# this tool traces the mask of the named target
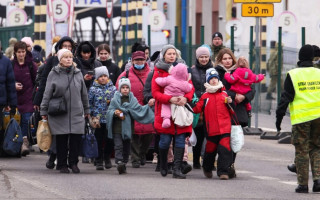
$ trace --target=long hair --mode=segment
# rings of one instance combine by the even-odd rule
[[[216,66],[219,64],[221,64],[222,60],[224,54],[228,54],[232,57],[233,63],[232,61],[232,66],[236,64],[236,58],[233,53],[229,48],[224,48],[220,50],[216,58],[216,63],[215,61]]]

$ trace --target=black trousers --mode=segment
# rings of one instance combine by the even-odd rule
[[[95,135],[98,145],[98,158],[96,159],[98,163],[102,163],[102,162],[110,157],[114,148],[114,144],[113,139],[111,139],[107,137],[108,133],[106,128],[106,124],[105,123],[101,123],[101,128],[97,128],[95,131]]]
[[[82,137],[82,134],[64,134],[62,135],[56,135],[56,139],[57,157],[57,164],[58,168],[71,166],[76,165],[77,165],[78,161],[78,157],[80,153],[80,149]]]
[[[204,133],[204,129],[203,126],[199,126],[194,128],[194,131],[196,135],[197,141],[196,146],[192,147],[193,153],[193,163],[196,164],[200,164],[200,157],[203,143],[205,135]]]

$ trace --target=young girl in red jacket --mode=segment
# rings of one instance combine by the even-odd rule
[[[230,144],[231,121],[231,117],[232,109],[227,105],[232,103],[232,98],[228,96],[222,83],[220,80],[218,73],[214,68],[211,68],[206,71],[206,78],[207,82],[203,85],[206,87],[206,93],[203,94],[198,102],[193,109],[195,113],[199,113],[203,111],[204,115],[205,123],[204,130],[207,140],[204,158],[203,163],[203,169],[204,175],[208,178],[212,178],[212,171],[214,164],[216,154],[218,154],[217,171],[217,175],[223,180],[229,180],[228,171],[232,162],[232,154]]]

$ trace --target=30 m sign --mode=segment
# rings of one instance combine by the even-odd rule
[[[272,4],[253,4],[247,3],[249,4],[243,3],[242,6],[242,17],[273,17],[274,15],[274,5]]]

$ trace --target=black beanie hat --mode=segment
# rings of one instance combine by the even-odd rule
[[[316,45],[312,45],[314,52],[314,57],[320,57],[320,48]]]
[[[215,32],[212,36],[212,40],[216,37],[222,38],[220,39],[223,40],[223,37],[221,33],[219,32]]]
[[[300,50],[299,51],[299,61],[312,61],[314,57],[314,50],[312,46],[308,44],[303,46],[302,46]]]
[[[91,51],[91,49],[89,45],[87,44],[83,44],[81,48],[81,52],[86,53],[92,52]]]

